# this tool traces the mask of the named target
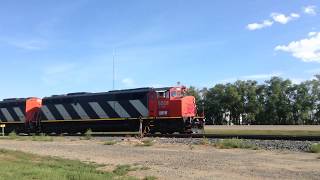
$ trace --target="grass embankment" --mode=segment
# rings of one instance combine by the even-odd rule
[[[206,129],[205,132],[207,134],[229,135],[278,135],[297,136],[320,136],[320,130],[318,131],[299,130],[252,130],[248,129],[238,130],[231,129],[233,130],[225,129]]]
[[[7,136],[0,136],[0,139],[7,139],[14,140],[25,141],[29,140],[34,141],[52,141],[55,139],[51,136],[48,136],[44,134],[42,134],[42,133],[38,135],[26,136],[20,136],[15,133],[16,132],[12,132]]]
[[[136,170],[132,168],[128,165],[119,166],[112,172],[107,172],[98,170],[96,169],[102,165],[83,163],[79,161],[73,160],[67,160],[59,158],[47,157],[16,151],[13,151],[0,149],[0,180],[14,179],[18,179],[25,180],[30,179],[63,180],[77,179],[78,180],[85,180],[90,179],[90,180],[123,179],[137,179],[126,175],[129,171]]]

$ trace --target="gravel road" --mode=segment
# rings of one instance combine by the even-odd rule
[[[139,147],[135,146],[139,141],[133,138],[126,138],[114,145],[109,146],[103,145],[103,141],[99,140],[84,140],[70,139],[56,140],[52,142],[19,141],[13,140],[0,140],[0,148],[29,152],[44,155],[56,156],[90,162],[94,162],[107,165],[102,169],[111,170],[117,165],[121,164],[140,165],[151,168],[150,169],[130,172],[131,175],[142,177],[149,175],[153,175],[161,179],[250,179],[319,179],[320,175],[320,162],[319,155],[304,152],[282,151],[251,150],[235,149],[217,149],[211,146],[199,145],[174,144],[170,143],[156,142],[155,145],[148,147]]]

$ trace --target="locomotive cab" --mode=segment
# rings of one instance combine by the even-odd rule
[[[196,108],[195,99],[193,96],[185,96],[186,92],[186,87],[182,86],[180,87],[174,87],[157,89],[156,92],[157,92],[158,104],[158,113],[159,117],[164,117],[168,116],[171,117],[195,117]]]

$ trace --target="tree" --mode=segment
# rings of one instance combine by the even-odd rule
[[[320,75],[315,75],[316,78],[312,80],[302,82],[299,84],[294,84],[288,79],[283,79],[279,77],[273,77],[261,84],[251,80],[243,81],[237,81],[233,83],[222,84],[218,84],[209,89],[198,90],[194,87],[190,87],[188,93],[195,96],[197,99],[201,99],[201,101],[197,101],[198,107],[204,102],[205,115],[206,119],[215,124],[226,124],[227,122],[225,116],[226,114],[230,115],[229,123],[238,124],[270,124],[274,125],[283,124],[320,124]],[[241,118],[243,122],[239,122]]]

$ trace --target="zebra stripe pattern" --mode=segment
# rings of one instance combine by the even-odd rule
[[[138,99],[134,100],[109,101],[101,101],[97,102],[97,101],[80,102],[76,102],[55,104],[50,103],[46,104],[41,108],[42,114],[42,120],[76,120],[80,119],[84,120],[93,119],[116,118],[132,118],[147,117],[149,114],[148,108]]]
[[[0,110],[0,121],[3,122],[25,122],[25,115],[24,111],[25,111],[23,107],[15,106],[16,107],[8,106],[6,107],[1,107]]]

